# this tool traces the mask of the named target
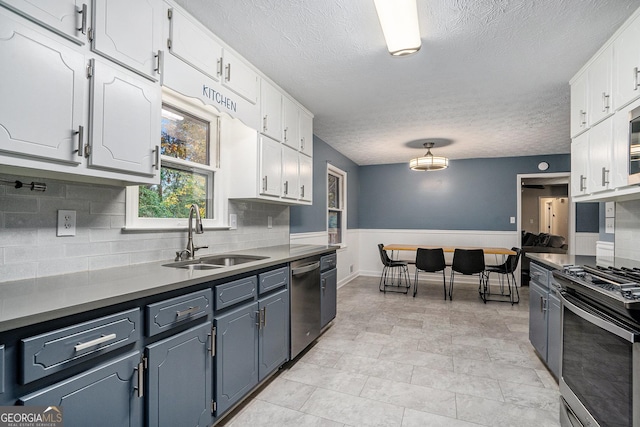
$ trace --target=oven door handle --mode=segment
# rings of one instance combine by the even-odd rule
[[[632,343],[639,341],[639,334],[635,332],[612,323],[600,317],[586,311],[572,303],[563,295],[561,295],[562,299],[562,304],[574,313],[585,320],[599,327],[624,339]]]

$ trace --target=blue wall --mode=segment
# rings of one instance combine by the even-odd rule
[[[566,172],[570,170],[570,155],[550,155],[545,156],[451,160],[448,170],[432,172],[416,172],[409,169],[407,164],[395,164],[364,166],[360,167],[360,179],[361,183],[359,203],[360,213],[360,229],[423,229],[510,231],[517,231],[517,224],[510,224],[510,216],[517,217],[517,190],[516,179],[518,174],[539,173],[536,165],[543,160],[550,164],[548,172]]]
[[[339,168],[347,173],[347,229],[360,229],[358,218],[359,170],[359,166],[323,141],[314,135],[313,164],[314,171],[313,178],[313,206],[294,206],[290,208],[290,233],[297,233],[326,231],[327,214],[326,210],[327,204],[327,180],[326,172],[328,163]]]
[[[359,166],[314,135],[314,202],[312,206],[295,206],[290,208],[290,233],[326,231],[326,165],[330,163],[347,172],[348,193],[347,222],[349,229],[415,229],[513,231],[517,230],[517,224],[510,224],[510,217],[517,217],[517,196],[516,179],[518,174],[539,173],[538,162],[545,161],[550,165],[547,172],[568,172],[570,168],[570,155],[560,155],[452,160],[448,169],[435,172],[412,172],[406,163],[365,166]],[[581,203],[576,206],[576,232],[599,232],[600,203]]]

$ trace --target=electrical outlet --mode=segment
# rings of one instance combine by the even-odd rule
[[[272,216],[268,216],[267,221],[267,228],[270,229],[273,227],[273,220]]]
[[[230,214],[229,217],[229,229],[232,230],[236,230],[237,228],[237,214]]]
[[[58,210],[57,227],[57,236],[76,236],[76,211],[68,210]]]

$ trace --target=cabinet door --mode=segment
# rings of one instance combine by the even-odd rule
[[[168,42],[170,53],[177,57],[214,80],[219,81],[222,71],[222,46],[215,41],[207,32],[176,9],[168,9],[167,14],[170,24],[170,38]]]
[[[571,84],[570,101],[570,117],[571,137],[574,137],[585,131],[588,127],[588,120],[590,119],[588,116],[588,86],[587,73],[584,73],[576,80]]]
[[[0,58],[12,58],[4,61],[0,67],[0,116],[0,150],[25,156],[35,157],[68,163],[79,164],[82,158],[77,152],[82,132],[78,133],[83,127],[83,104],[86,82],[84,56],[10,18],[11,13],[0,8]]]
[[[4,5],[20,14],[61,35],[81,45],[85,43],[86,38],[87,26],[89,22],[88,1],[72,0],[0,0],[0,5]]]
[[[162,19],[162,9],[159,0],[115,0],[103,1],[93,0],[92,50],[99,53],[128,68],[152,79],[157,80],[160,74],[161,58],[159,51],[161,41]]]
[[[588,71],[590,124],[592,126],[607,117],[613,114],[615,106],[612,96],[613,86],[612,71],[613,61],[613,48],[610,46],[600,54],[591,65]]]
[[[281,144],[267,137],[260,136],[260,175],[261,179],[260,186],[260,194],[280,197],[281,194],[282,154],[282,149]]]
[[[589,164],[589,133],[583,133],[572,140],[571,147],[571,195],[575,196],[589,193],[588,192],[587,184],[588,180],[588,173],[587,169]]]
[[[257,323],[258,303],[256,302],[238,308],[215,318],[214,323],[216,328],[215,367],[215,394],[214,398],[217,404],[216,416],[220,416],[238,401],[258,383],[258,330]]]
[[[614,51],[614,97],[616,100],[616,108],[622,107],[640,96],[640,77],[638,73],[640,68],[640,45],[637,40],[640,40],[640,17],[638,17],[615,39],[613,47]]]
[[[288,289],[284,289],[268,297],[259,300],[259,305],[261,325],[259,331],[259,380],[261,381],[268,375],[288,360],[289,354],[289,306]]]
[[[297,150],[300,149],[299,126],[299,107],[291,100],[287,96],[283,97],[284,133],[283,143]]]
[[[547,361],[547,314],[548,292],[533,281],[530,282],[529,317],[529,340],[542,358]]]
[[[310,115],[303,111],[300,111],[299,116],[299,131],[300,147],[300,151],[308,156],[313,156],[313,119]]]
[[[307,201],[313,201],[313,159],[303,154],[299,154],[299,179],[300,191],[299,195],[300,200]]]
[[[158,165],[156,147],[160,142],[160,88],[152,82],[120,70],[101,62],[95,61],[92,82],[90,161],[91,166],[137,174],[153,176],[156,172]]]
[[[209,426],[212,422],[211,406],[212,396],[212,358],[210,350],[211,322],[206,323],[170,337],[147,347],[148,367],[148,389],[147,393],[148,409],[148,425],[153,426]]]
[[[282,146],[282,196],[285,198],[294,199],[298,199],[299,195],[299,187],[298,176],[299,172],[298,165],[298,152],[291,148],[286,146]]]
[[[561,332],[562,328],[561,319],[561,301],[552,293],[549,294],[548,329],[548,348],[547,365],[556,378],[559,378],[561,354]]]
[[[265,80],[261,80],[261,93],[260,97],[261,103],[262,128],[261,132],[277,141],[281,141],[282,137],[282,117],[283,97],[279,90]]]
[[[337,271],[335,268],[321,273],[321,327],[326,326],[329,322],[335,318],[337,310]]]
[[[83,373],[19,399],[20,404],[34,406],[59,406],[63,407],[64,424],[68,426],[84,426],[88,425],[100,427],[125,426],[142,426],[143,411],[142,398],[138,397],[138,378],[137,371],[140,360],[140,353],[136,351],[96,367]]]
[[[589,173],[588,185],[590,193],[606,190],[612,188],[611,182],[612,176],[611,159],[611,155],[613,143],[613,119],[610,117],[592,127],[589,131]]]
[[[224,65],[222,84],[227,87],[250,102],[256,104],[259,92],[258,74],[241,59],[226,49],[223,53]]]

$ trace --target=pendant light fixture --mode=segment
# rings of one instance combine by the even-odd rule
[[[389,53],[394,56],[404,56],[412,54],[418,51],[421,46],[417,8],[416,0],[374,0],[375,5],[380,23],[383,31]]]
[[[434,156],[430,151],[434,144],[433,142],[427,142],[423,144],[427,151],[423,157],[419,157],[411,159],[409,163],[410,169],[418,171],[433,171],[442,170],[447,168],[449,163],[449,159],[445,157]]]

